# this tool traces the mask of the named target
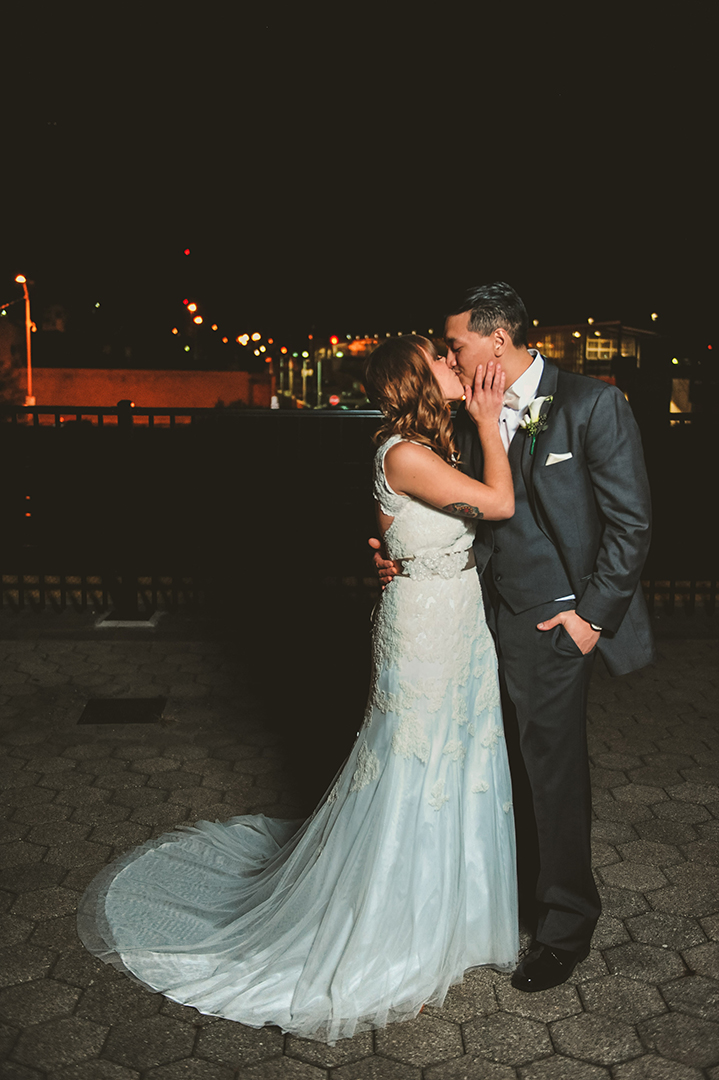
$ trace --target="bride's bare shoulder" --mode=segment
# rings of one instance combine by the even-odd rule
[[[419,477],[430,476],[434,475],[444,464],[437,454],[433,453],[431,448],[423,444],[402,441],[391,447],[385,457],[385,473],[390,484],[396,490],[405,493],[404,485]]]
[[[396,443],[389,448],[385,456],[385,461],[396,465],[413,464],[427,461],[437,456],[434,454],[429,446],[405,440]]]

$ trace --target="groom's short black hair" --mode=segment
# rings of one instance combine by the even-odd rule
[[[474,287],[467,290],[460,305],[448,314],[457,315],[471,311],[467,329],[487,337],[496,329],[503,328],[507,330],[515,347],[528,347],[528,315],[522,300],[511,286],[503,282],[495,282],[490,284]]]

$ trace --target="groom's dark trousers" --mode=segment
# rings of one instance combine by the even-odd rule
[[[497,645],[517,822],[520,887],[531,881],[536,907],[536,939],[544,944],[578,953],[587,947],[600,912],[600,902],[591,871],[590,835],[591,797],[586,736],[586,705],[594,653],[584,656],[562,624],[544,633],[536,625],[572,607],[587,621],[603,627],[598,648],[612,674],[624,674],[653,660],[651,629],[638,582],[651,535],[649,495],[639,434],[628,404],[617,389],[599,381],[561,371],[546,360],[537,396],[552,396],[544,406],[548,422],[534,443],[520,428],[510,445],[509,456],[515,488],[515,517],[480,529],[474,548],[490,604],[490,620]],[[482,479],[481,444],[462,409],[454,422],[462,466],[469,474]]]
[[[551,602],[515,615],[501,600],[497,601],[492,620],[500,647],[500,677],[506,736],[511,763],[518,845],[521,912],[538,941],[574,952],[580,952],[589,941],[602,908],[591,870],[591,794],[586,741],[586,711],[589,682],[595,653],[584,656],[561,625],[546,633],[536,630],[536,623],[550,618],[573,604]]]

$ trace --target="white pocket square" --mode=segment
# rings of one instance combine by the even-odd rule
[[[570,452],[557,454],[553,453],[549,453],[545,462],[545,466],[556,464],[556,463],[570,459],[574,455]]]

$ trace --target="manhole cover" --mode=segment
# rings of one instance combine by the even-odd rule
[[[129,699],[89,699],[77,724],[146,724],[159,722],[168,699],[164,697]]]

